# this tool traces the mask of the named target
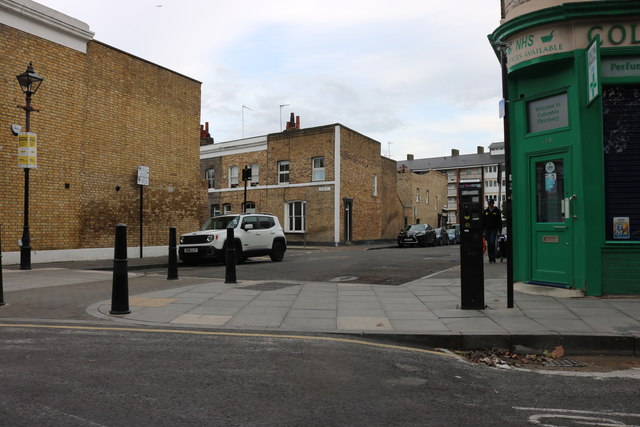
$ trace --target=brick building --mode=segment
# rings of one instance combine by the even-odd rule
[[[442,226],[446,222],[447,206],[447,174],[433,170],[426,171],[420,174],[411,172],[408,168],[400,167],[398,175],[398,195],[404,207],[404,224],[426,223],[435,228]]]
[[[340,124],[334,124],[300,130],[298,123],[289,122],[287,131],[234,141],[203,145],[201,149],[201,174],[208,180],[210,215],[242,212],[245,194],[242,169],[250,167],[252,179],[247,184],[247,210],[277,214],[291,244],[310,244],[337,245],[353,242],[364,242],[394,239],[404,223],[405,207],[400,197],[399,185],[408,185],[409,181],[399,180],[396,162],[380,155],[380,143]],[[440,200],[446,200],[446,176],[436,191]],[[432,177],[421,177],[424,192],[431,183]]]
[[[17,138],[9,130],[9,124],[25,124],[25,111],[15,106],[24,104],[25,98],[15,77],[32,61],[37,73],[45,78],[33,99],[33,106],[40,111],[31,114],[31,131],[38,134],[38,167],[30,171],[29,217],[33,262],[79,258],[110,258],[113,254],[114,226],[119,223],[128,224],[129,249],[138,246],[140,226],[140,188],[137,184],[137,166],[148,166],[150,171],[149,185],[144,187],[143,225],[145,246],[150,254],[167,246],[168,226],[176,226],[179,232],[192,230],[197,227],[207,204],[204,181],[199,172],[200,82],[194,80],[94,40],[88,25],[29,0],[0,0],[0,53],[2,60],[0,87],[0,122],[4,131],[0,132],[0,167],[2,178],[0,198],[0,214],[4,263],[16,263],[23,223],[24,175],[18,164]]]

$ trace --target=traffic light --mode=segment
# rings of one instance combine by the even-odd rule
[[[243,181],[247,181],[251,180],[252,172],[251,168],[245,167],[242,171],[242,179]]]

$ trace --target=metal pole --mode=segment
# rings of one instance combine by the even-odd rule
[[[2,226],[0,223],[0,306],[4,306],[5,304],[3,293],[3,286],[2,265]]]
[[[139,214],[140,232],[139,241],[140,239],[140,258],[143,258],[143,189],[144,185],[140,185],[140,210]]]
[[[244,184],[244,198],[243,209],[243,213],[246,213],[247,211],[247,186],[248,180],[246,176],[246,172],[248,168],[248,166],[245,166],[242,176],[243,176]]]
[[[29,222],[29,176],[30,168],[27,166],[24,170],[24,209],[23,232],[21,240],[20,261],[20,270],[31,270],[31,252]],[[26,121],[25,132],[30,132],[30,114],[32,109],[31,104],[31,91],[26,91],[26,104],[25,108],[26,116]]]
[[[504,133],[505,163],[506,198],[505,205],[505,213],[507,228],[507,239],[506,243],[507,251],[507,304],[508,308],[514,308],[513,257],[513,242],[514,240],[512,222],[512,195],[511,172],[510,121],[510,106],[508,88],[508,76],[507,55],[506,51],[508,46],[504,44],[499,45],[502,76],[502,89],[505,106],[504,119],[503,117]]]

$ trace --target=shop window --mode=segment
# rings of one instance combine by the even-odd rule
[[[638,165],[640,165],[640,85],[617,85],[603,87],[602,101],[603,115],[603,142],[605,186],[605,235],[607,240],[625,240],[640,241],[640,198],[636,196],[640,193],[640,174],[638,174]]]

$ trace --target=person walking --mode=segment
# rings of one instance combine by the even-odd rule
[[[488,199],[488,207],[483,211],[482,222],[483,234],[487,242],[487,251],[490,263],[496,263],[496,241],[498,233],[502,230],[502,217],[501,210],[494,205],[495,203],[493,199]]]

